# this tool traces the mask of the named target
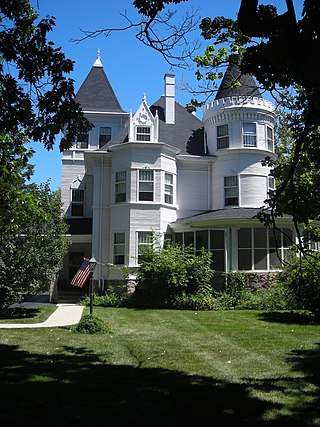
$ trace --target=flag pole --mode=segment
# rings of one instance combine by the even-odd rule
[[[95,268],[97,264],[97,262],[93,255],[89,261],[90,271],[91,275],[90,276],[89,288],[90,306],[90,315],[94,314],[93,313],[93,276]]]

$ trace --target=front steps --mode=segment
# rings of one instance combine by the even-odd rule
[[[87,294],[88,296],[88,290],[86,289],[76,288],[74,289],[59,289],[58,292],[58,303],[73,304],[75,304],[82,300]]]

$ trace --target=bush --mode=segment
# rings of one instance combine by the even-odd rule
[[[242,272],[228,272],[226,278],[226,290],[225,292],[230,296],[232,301],[233,307],[235,307],[241,299],[246,286],[247,278],[247,274]]]
[[[164,248],[157,245],[151,245],[146,247],[141,257],[139,270],[137,270],[138,284],[134,298],[134,304],[147,307],[170,307],[174,305],[177,297],[185,298],[185,295],[195,294],[202,289],[211,284],[213,273],[211,266],[211,254],[203,249],[196,257],[191,247],[186,247],[179,244],[174,244],[167,242]]]
[[[319,317],[320,315],[320,253],[315,252],[304,255],[299,258],[296,255],[295,257],[289,266],[285,267],[283,273],[281,274],[280,278],[290,293],[297,308],[310,311],[310,312]]]
[[[293,308],[287,291],[284,286],[276,286],[266,289],[258,289],[254,291],[244,291],[241,296],[241,297],[236,306],[236,309],[268,310],[285,310]]]
[[[188,294],[184,292],[180,295],[176,295],[172,303],[173,308],[184,310],[211,310],[215,309],[216,305],[215,297],[214,297],[212,289],[208,289],[204,290],[201,290],[194,294]]]
[[[102,295],[94,294],[93,299],[93,305],[95,306],[108,307],[120,307],[124,306],[128,303],[130,299],[130,295],[126,294],[117,294],[114,292],[107,292],[106,294]],[[90,304],[90,298],[91,297],[87,296],[82,300],[81,304],[87,306],[91,305]]]
[[[99,318],[94,315],[90,314],[88,315],[84,315],[81,319],[76,328],[76,331],[80,333],[95,334],[112,333],[111,329]]]

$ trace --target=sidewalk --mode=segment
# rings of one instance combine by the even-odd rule
[[[85,306],[80,306],[73,304],[56,304],[57,308],[47,320],[41,323],[29,323],[19,324],[15,323],[13,324],[0,324],[0,329],[5,328],[36,328],[57,327],[68,326],[77,324],[80,320]],[[40,295],[34,296],[26,299],[24,302],[19,305],[14,306],[30,307],[34,307],[44,305],[51,305],[47,296],[47,294],[42,294]]]

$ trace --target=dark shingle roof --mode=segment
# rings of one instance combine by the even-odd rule
[[[234,55],[231,59],[216,95],[215,100],[228,97],[240,96],[251,97],[257,97],[262,98],[261,94],[252,75],[246,74],[242,74],[240,70],[239,65],[240,57]],[[232,85],[235,80],[239,81],[240,85],[232,88]]]
[[[203,123],[194,115],[188,112],[182,105],[175,101],[175,124],[165,124],[164,107],[165,96],[162,96],[149,108],[154,116],[158,110],[159,122],[159,142],[163,142],[180,149],[180,154],[199,155],[201,156],[205,154],[204,149],[204,136]]]
[[[149,108],[155,117],[157,110],[159,118],[159,142],[165,143],[179,149],[181,155],[197,155],[201,156],[205,155],[204,148],[203,124],[197,117],[190,113],[182,106],[176,102],[175,105],[175,124],[165,124],[164,107],[164,96],[162,96]],[[128,141],[128,129],[126,128],[104,146],[102,150],[107,150],[110,146],[120,144]]]
[[[214,220],[239,219],[255,219],[260,211],[261,213],[261,208],[241,208],[230,208],[214,210],[209,211],[189,217],[179,219],[175,222],[184,224],[200,222]],[[292,219],[292,216],[285,214],[284,213],[283,218]]]
[[[96,66],[94,64],[76,95],[76,100],[80,103],[83,110],[88,111],[120,113],[124,112],[119,103],[107,77],[102,66]]]

